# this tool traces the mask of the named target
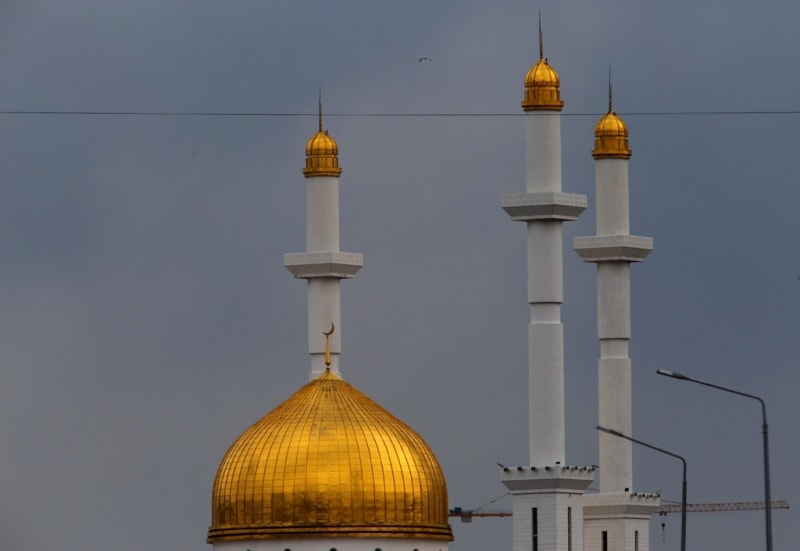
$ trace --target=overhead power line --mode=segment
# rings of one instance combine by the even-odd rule
[[[0,110],[0,115],[55,116],[119,116],[142,117],[301,117],[316,117],[317,113],[221,111],[113,111],[91,110]],[[464,118],[481,117],[485,118],[520,117],[525,113],[377,113],[326,113],[324,117],[349,118]],[[618,112],[619,115],[626,117],[649,116],[756,116],[779,115],[800,115],[800,110],[730,110],[726,111],[664,111]],[[567,112],[560,115],[567,117],[598,117],[606,113],[571,113]]]

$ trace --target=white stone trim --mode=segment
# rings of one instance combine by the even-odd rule
[[[587,199],[586,195],[549,191],[545,192],[504,194],[501,199],[501,205],[504,211],[515,221],[544,220],[549,219],[575,221],[587,206]]]
[[[660,505],[660,495],[656,493],[624,492],[626,493],[608,493],[588,494],[584,496],[584,518],[588,520],[604,518],[608,519],[637,518],[644,518],[649,519],[658,509]]]
[[[653,239],[648,237],[625,235],[611,235],[607,236],[597,236],[575,237],[573,241],[573,248],[582,258],[586,262],[621,261],[636,262],[643,261],[653,249]]]
[[[325,277],[342,278],[352,278],[363,265],[363,255],[359,253],[335,252],[319,252],[285,253],[284,258],[284,266],[292,273],[294,277],[303,279]]]
[[[594,467],[565,466],[555,465],[556,466],[509,467],[503,468],[501,475],[501,481],[513,494],[561,491],[568,492],[582,493],[594,481]]]

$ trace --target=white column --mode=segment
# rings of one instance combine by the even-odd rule
[[[529,456],[531,465],[552,465],[565,461],[565,451],[563,325],[561,321],[561,304],[563,300],[563,244],[562,219],[541,218],[527,221],[527,247],[528,301],[530,305],[529,348]],[[526,190],[529,195],[561,192],[561,140],[559,112],[532,111],[525,114],[526,156]]]
[[[329,177],[320,176],[306,178],[307,251],[311,252],[328,251],[339,251],[339,182],[337,177]]]
[[[342,336],[340,286],[340,279],[352,278],[363,264],[362,254],[344,253],[339,250],[339,178],[332,176],[310,176],[306,178],[307,252],[285,254],[285,264],[295,277],[308,279],[308,344],[311,361],[310,378],[315,378],[326,370],[325,338],[323,332],[329,331],[332,325],[336,328],[330,337],[330,371],[339,373]]]
[[[563,346],[563,326],[561,320],[561,304],[563,300],[563,254],[562,219],[546,217],[527,220],[528,297],[531,315],[529,330],[529,453],[531,465],[554,465],[565,461]],[[525,114],[526,152],[526,190],[528,195],[536,196],[542,193],[561,194],[561,141],[559,112],[533,111]]]
[[[563,222],[576,219],[586,206],[586,196],[561,192],[561,143],[559,110],[528,110],[525,115],[526,155],[526,193],[503,195],[502,206],[512,220],[525,222],[527,229],[527,300],[531,309],[528,335],[529,363],[529,466],[504,467],[500,478],[513,496],[513,543],[515,551],[581,551],[583,547],[583,492],[594,478],[593,468],[567,466],[565,456],[564,390],[564,330],[561,318],[561,305],[563,301]]]
[[[574,238],[574,248],[584,261],[597,263],[597,283],[598,337],[600,344],[600,356],[598,370],[598,424],[632,436],[631,362],[628,347],[631,334],[630,282],[630,263],[644,260],[652,249],[652,239],[629,235],[629,211],[627,130],[609,138],[606,134],[598,135],[596,130],[595,168],[596,194],[596,236]],[[648,551],[648,520],[659,505],[659,497],[655,494],[642,494],[633,491],[632,442],[600,431],[599,438],[600,493],[584,496],[585,551],[602,551],[604,539],[610,549],[625,551]],[[610,109],[608,116],[620,121],[619,130],[624,125]]]

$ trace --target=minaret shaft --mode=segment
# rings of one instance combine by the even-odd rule
[[[327,331],[332,323],[336,329],[330,337],[331,371],[339,373],[339,355],[341,351],[341,318],[340,279],[329,277],[308,279],[308,325],[309,331],[308,342],[311,359],[311,378],[315,377],[326,371],[325,358],[325,341],[319,337],[323,331]],[[339,252],[339,186],[338,177],[315,177],[306,179],[307,245],[307,252]]]
[[[596,235],[626,235],[630,234],[629,221],[629,187],[627,163],[626,159],[609,158],[596,161]]]
[[[307,217],[307,252],[334,251],[339,251],[339,189],[338,177],[316,177],[306,179],[307,201],[306,205]]]
[[[598,336],[601,345],[598,372],[598,419],[601,426],[613,428],[626,434],[632,434],[631,364],[628,354],[628,342],[631,336],[630,309],[630,262],[611,260],[597,263],[597,284]],[[598,236],[629,234],[629,200],[627,159],[608,158],[596,160],[596,232]],[[601,468],[599,478],[601,492],[624,492],[633,487],[632,445],[630,441],[599,432],[599,456]]]
[[[583,260],[597,264],[597,321],[600,356],[598,364],[598,425],[629,435],[633,433],[631,371],[628,345],[631,334],[630,263],[643,260],[652,249],[652,239],[630,235],[629,219],[628,160],[631,154],[627,138],[627,126],[609,107],[609,111],[595,127],[595,136],[596,236],[575,238],[574,247]],[[658,497],[653,494],[641,494],[633,491],[632,443],[628,440],[599,431],[600,492],[584,498],[584,525],[585,551],[602,551],[607,548],[622,551],[648,551],[649,519],[658,506]]]
[[[331,363],[330,370],[339,373],[339,356],[341,352],[341,316],[340,283],[339,278],[314,278],[308,280],[308,325],[309,331],[308,340],[311,359],[311,379],[326,371],[325,356],[325,341],[319,337],[334,324],[335,330],[329,339]]]
[[[562,220],[538,220],[527,222],[527,259],[528,281],[528,301],[530,305],[541,304],[548,304],[553,305],[553,310],[560,313],[560,306],[563,301],[563,266],[561,260],[563,256]],[[559,313],[557,322],[561,322]],[[548,317],[547,322],[553,321]]]
[[[526,156],[526,191],[530,193],[551,191],[560,192],[562,188],[561,179],[561,136],[560,115],[559,111],[530,111],[525,114]]]
[[[586,196],[563,193],[561,183],[561,150],[560,111],[563,104],[558,97],[557,76],[541,59],[526,79],[525,111],[526,194],[503,195],[503,207],[512,220],[525,222],[527,230],[527,299],[530,309],[530,321],[528,331],[529,447],[530,467],[503,468],[502,480],[513,496],[513,543],[515,551],[543,550],[552,551],[568,551],[583,549],[583,492],[593,479],[593,468],[568,467],[565,456],[564,375],[564,329],[561,318],[561,305],[563,301],[563,222],[576,219],[586,206]],[[547,81],[541,86],[541,76]]]
[[[531,318],[529,330],[529,444],[531,465],[553,465],[565,462],[563,325],[560,312],[563,299],[563,243],[562,220],[528,220],[527,227],[528,300],[531,307]],[[544,192],[561,193],[561,149],[560,116],[558,112],[530,112],[525,115],[526,139],[526,189],[529,194]]]
[[[331,372],[338,373],[342,339],[340,279],[353,277],[363,264],[363,259],[360,254],[340,252],[339,201],[339,186],[338,147],[335,142],[322,127],[321,104],[320,107],[320,129],[309,141],[306,147],[306,168],[302,171],[306,177],[306,252],[285,254],[285,265],[296,278],[307,279],[308,317],[308,347],[311,358],[310,379],[318,377],[329,368]],[[330,367],[326,363],[326,341],[322,334],[330,332],[329,339]]]

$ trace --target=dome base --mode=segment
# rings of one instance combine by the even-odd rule
[[[223,541],[272,539],[341,538],[356,539],[375,538],[398,539],[431,539],[439,541],[453,541],[452,531],[449,526],[433,525],[426,526],[418,525],[401,525],[381,524],[383,525],[309,526],[288,525],[284,526],[262,526],[222,528],[213,527],[209,530],[207,542],[212,543]]]
[[[448,551],[448,542],[438,540],[394,538],[395,539],[377,538],[349,538],[333,539],[317,538],[313,539],[243,540],[222,542],[213,544],[213,551],[332,551],[374,551],[378,548],[382,551]]]

